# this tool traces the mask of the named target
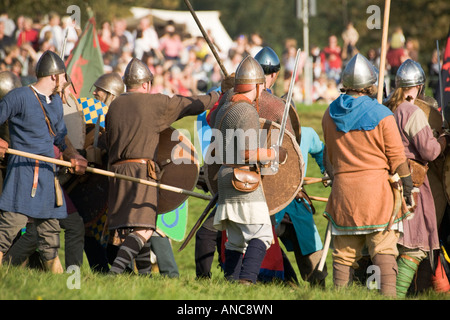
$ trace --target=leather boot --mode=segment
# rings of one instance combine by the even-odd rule
[[[64,273],[64,271],[62,265],[58,256],[56,258],[43,262],[46,270],[51,272],[55,274],[60,274]]]
[[[376,254],[372,259],[373,264],[379,267],[381,275],[380,276],[380,292],[384,295],[390,297],[396,297],[397,293],[396,292],[397,270],[397,262],[395,256],[386,254]]]
[[[253,239],[249,241],[247,249],[243,259],[241,273],[240,271],[239,279],[241,283],[256,283],[259,272],[266,253],[267,248],[263,241],[257,239]]]
[[[334,262],[333,263],[333,282],[335,286],[335,287],[339,288],[348,286],[352,283],[353,275],[353,268],[350,266],[348,266]]]
[[[407,255],[401,255],[398,259],[397,263],[398,265],[398,274],[396,283],[397,297],[402,298],[406,297],[407,292],[410,286],[418,268],[420,262],[418,260],[411,257]]]

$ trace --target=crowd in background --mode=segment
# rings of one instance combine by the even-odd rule
[[[115,71],[122,75],[128,62],[134,57],[145,61],[154,75],[152,91],[169,95],[178,94],[186,96],[200,94],[220,85],[222,73],[206,42],[203,37],[193,37],[185,33],[172,21],[157,31],[150,16],[141,19],[136,27],[130,28],[125,19],[116,19],[98,24],[98,38],[104,62],[105,73]],[[43,21],[36,21],[29,17],[21,16],[14,20],[4,13],[0,17],[0,71],[9,70],[21,77],[24,86],[34,82],[34,67],[40,56],[45,50],[52,50],[60,54],[64,49],[64,58],[68,57],[73,49],[82,31],[68,16],[62,17],[55,13],[48,14]],[[330,35],[327,46],[321,48],[313,44],[309,47],[312,60],[312,102],[330,103],[339,95],[340,76],[345,65],[358,50],[359,33],[350,22],[339,39],[337,35]],[[419,43],[416,39],[406,39],[401,29],[397,28],[390,37],[389,46],[386,58],[386,79],[388,84],[402,62],[409,58],[418,61]],[[220,39],[211,38],[216,45],[224,66],[229,73],[234,72],[240,61],[248,54],[254,56],[266,43],[258,33],[248,35],[240,35],[234,39],[232,47],[225,52],[220,49]],[[282,65],[282,88],[277,91],[287,93],[298,46],[296,39],[285,39],[285,46],[280,57]],[[306,61],[304,52],[300,62],[297,84],[294,93],[295,101],[304,101],[304,86],[303,67]],[[439,68],[436,51],[434,52],[427,67],[429,71],[428,86],[434,90]],[[376,47],[362,53],[378,68],[380,48]]]

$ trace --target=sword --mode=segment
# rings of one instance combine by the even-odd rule
[[[216,193],[212,199],[208,204],[194,226],[191,230],[183,243],[178,250],[178,252],[180,252],[185,248],[192,238],[193,236],[197,231],[203,223],[205,219],[208,215],[211,210],[215,205],[217,203],[218,197],[218,193]]]
[[[283,139],[286,126],[289,115],[289,111],[290,109],[294,86],[298,68],[301,49],[298,49],[295,60],[294,69],[291,78],[285,106],[282,119],[280,126],[280,132],[278,138],[277,144],[273,147],[277,148],[282,146]],[[279,165],[278,160],[279,159],[275,159],[271,164],[270,168],[261,168],[261,175],[272,175],[277,173]]]
[[[192,15],[202,34],[207,43],[211,50],[221,69],[225,77],[228,77],[228,73],[224,66],[223,65],[220,58],[217,53],[217,52],[208,35],[205,31],[196,14],[189,0],[184,0],[185,3]]]
[[[125,180],[150,186],[177,193],[195,197],[205,200],[210,200],[213,198],[210,196],[198,193],[188,190],[155,182],[151,181],[120,174],[105,170],[94,168],[87,166],[86,171],[91,173],[98,174],[114,178]],[[42,161],[51,163],[62,166],[68,167],[72,167],[71,162],[66,161],[26,152],[8,148],[5,153],[7,153],[20,156]]]

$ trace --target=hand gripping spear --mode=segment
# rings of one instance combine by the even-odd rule
[[[106,176],[113,178],[121,179],[154,187],[169,191],[176,193],[183,194],[196,197],[205,200],[210,200],[213,198],[211,196],[202,194],[176,187],[167,185],[152,181],[142,179],[120,174],[105,170],[90,167],[86,167],[86,171],[91,173],[98,174]],[[5,153],[7,153],[20,156],[51,163],[62,166],[68,167],[72,167],[71,162],[65,161],[44,156],[17,150],[8,148]]]

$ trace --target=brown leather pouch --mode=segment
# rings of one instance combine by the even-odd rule
[[[417,161],[410,159],[408,159],[408,162],[411,174],[411,179],[412,177],[414,187],[420,187],[424,182],[426,175],[427,177],[428,165],[424,165],[422,164]]]
[[[250,192],[254,191],[258,188],[260,181],[260,173],[257,171],[253,171],[248,169],[244,169],[236,167],[233,167],[233,173],[232,184],[236,190],[243,192]]]

